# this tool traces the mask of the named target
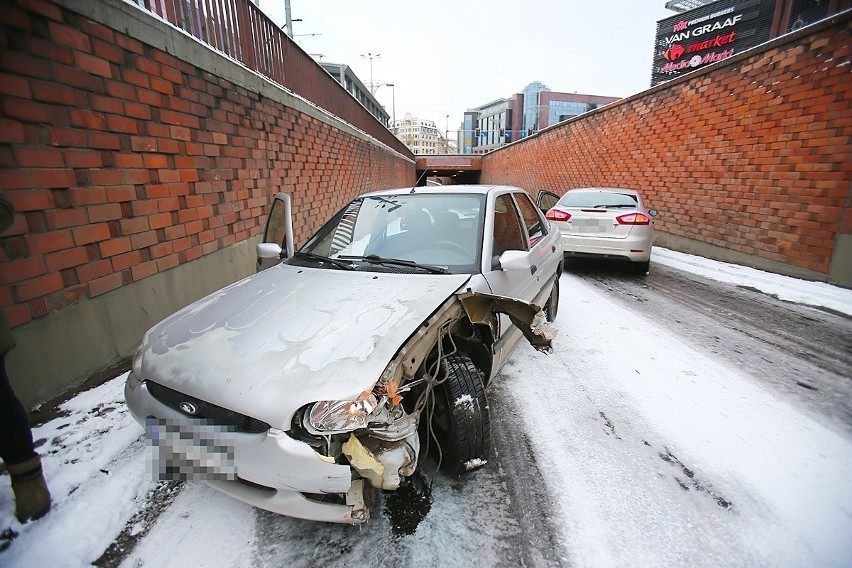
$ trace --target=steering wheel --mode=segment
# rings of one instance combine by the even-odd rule
[[[447,240],[440,240],[433,243],[432,244],[433,247],[438,248],[447,249],[461,254],[467,257],[471,254],[468,250],[458,243],[453,241]]]

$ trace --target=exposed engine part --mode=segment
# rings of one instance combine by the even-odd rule
[[[389,419],[385,421],[374,423],[371,422],[369,428],[369,437],[390,442],[400,441],[410,437],[417,433],[417,419],[416,415],[408,414],[401,406],[397,406],[389,410],[385,406],[385,412],[388,413]]]
[[[416,468],[419,448],[419,439],[416,430],[406,439],[398,442],[389,442],[366,437],[358,439],[354,434],[350,434],[349,440],[343,444],[342,449],[354,470],[368,481],[375,487],[388,490],[394,490],[398,488],[401,482],[401,478],[412,474]]]

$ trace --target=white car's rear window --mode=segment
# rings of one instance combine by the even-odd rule
[[[635,195],[604,191],[585,191],[581,192],[568,192],[559,200],[558,205],[562,207],[579,208],[636,207],[638,203]]]

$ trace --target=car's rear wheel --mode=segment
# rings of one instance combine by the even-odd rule
[[[440,445],[442,469],[454,474],[458,474],[473,470],[485,464],[490,454],[490,415],[481,372],[466,355],[453,355],[443,359],[441,366],[441,375],[447,379],[436,389],[435,406],[432,416],[432,425]]]
[[[549,297],[545,305],[545,314],[548,322],[553,322],[557,316],[559,299],[559,276],[558,274],[555,280]]]
[[[642,262],[631,262],[631,270],[633,274],[640,275],[644,275],[649,272],[650,261],[646,261]]]

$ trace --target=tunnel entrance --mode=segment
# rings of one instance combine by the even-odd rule
[[[472,184],[479,184],[482,160],[481,156],[465,155],[451,155],[416,156],[416,172],[419,185],[435,184],[439,183],[443,185]]]

